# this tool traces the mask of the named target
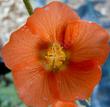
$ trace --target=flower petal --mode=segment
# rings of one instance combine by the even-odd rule
[[[99,67],[95,61],[85,61],[87,62],[83,61],[85,62],[81,62],[75,63],[77,62],[71,62],[65,70],[58,73],[56,78],[60,94],[61,100],[69,101],[73,101],[74,98],[74,100],[79,99],[83,99],[88,98],[91,94],[93,90],[93,89],[97,83],[99,83],[101,77],[100,66]]]
[[[42,42],[42,38],[37,35],[33,35],[30,31],[27,26],[24,26],[12,34],[9,43],[2,49],[2,53],[5,64],[12,70],[15,85],[22,100],[28,105],[36,107],[46,107],[54,101],[55,99],[54,97],[57,97],[57,92],[55,89],[51,91],[50,90],[53,85],[50,84],[52,84],[49,79],[50,79],[51,75],[50,77],[47,72],[44,69],[44,68],[39,59],[39,49],[44,47],[45,46],[41,47],[38,45],[43,45]],[[54,84],[54,79],[52,81]],[[55,86],[56,82],[54,85]],[[53,97],[54,94],[55,96]]]
[[[62,37],[60,36],[64,36],[64,30],[66,25],[68,21],[73,20],[79,19],[78,15],[71,9],[65,4],[60,2],[53,2],[49,4],[48,5],[43,7],[44,8],[37,8],[32,16],[28,19],[26,24],[27,24],[33,33],[36,33],[43,37],[44,39],[45,41],[45,39],[49,41],[56,41],[61,39]]]
[[[49,90],[52,89],[50,85],[50,81],[52,81],[53,83],[53,85],[55,85],[54,82],[54,79],[49,80],[48,76],[48,72],[47,74],[42,67],[36,63],[35,65],[35,63],[31,63],[30,66],[24,66],[23,68],[19,67],[22,69],[17,70],[17,69],[13,71],[13,74],[15,85],[18,91],[18,93],[20,97],[25,103],[26,104],[29,106],[36,107],[49,107],[47,106],[55,102],[56,100],[54,96],[53,98],[53,92],[55,92],[55,87],[54,87],[54,91]],[[27,65],[29,65],[28,63]]]
[[[106,30],[105,30],[101,27],[95,23],[93,23],[85,21],[79,20],[81,21],[77,20],[79,21],[75,21],[69,24],[68,25],[66,32],[64,43],[65,43],[65,47],[69,47],[72,54],[71,57],[72,60],[78,62],[86,60],[95,59],[93,60],[97,59],[98,60],[100,64],[104,63],[105,60],[108,55],[109,51],[109,46],[108,41],[109,35]]]
[[[58,101],[51,107],[76,107],[76,104],[75,104],[71,102],[66,102]]]
[[[31,64],[31,61],[36,61],[37,63],[38,59],[38,46],[41,41],[41,38],[39,36],[35,35],[33,35],[30,31],[27,26],[24,26],[18,30],[11,35],[11,38],[9,42],[3,47],[2,51],[3,59],[6,65],[11,69],[16,68],[16,67],[18,64],[22,64],[27,61],[30,61]]]

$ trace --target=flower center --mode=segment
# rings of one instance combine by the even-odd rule
[[[66,59],[66,55],[63,49],[63,47],[61,47],[61,45],[57,43],[54,43],[47,51],[47,52],[45,56],[47,63],[48,68],[53,71],[56,71],[60,69],[64,63]]]

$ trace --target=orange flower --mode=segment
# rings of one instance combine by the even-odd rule
[[[92,91],[94,87],[99,81],[101,77],[101,70],[100,65],[102,65],[108,55],[109,48],[108,41],[109,36],[107,32],[101,27],[95,23],[93,23],[81,20],[80,19],[77,14],[64,4],[59,2],[53,2],[43,8],[39,8],[35,10],[33,16],[29,17],[25,25],[11,35],[11,38],[8,44],[4,46],[2,51],[3,57],[5,63],[12,71],[14,79],[15,85],[22,100],[28,105],[34,107],[46,107],[51,104],[59,100],[62,101],[72,101],[78,99],[84,99],[90,96]]]

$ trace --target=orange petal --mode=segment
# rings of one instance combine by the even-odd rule
[[[71,101],[78,99],[83,99],[88,98],[91,94],[93,90],[97,83],[99,83],[101,77],[100,66],[94,61],[89,61],[85,62],[86,61],[82,62],[76,63],[71,62],[66,69],[60,72],[56,75],[59,93],[60,93],[60,97],[61,99],[59,100]],[[89,66],[89,68],[85,68],[87,67]]]
[[[11,36],[11,38],[8,44],[5,45],[2,50],[2,53],[4,61],[9,68],[12,69],[16,67],[16,65],[21,64],[27,61],[28,63],[30,60],[30,64],[32,60],[38,61],[37,60],[37,45],[39,41],[39,37],[32,34],[26,26],[23,26],[23,27],[18,30],[19,31],[14,32]]]
[[[38,63],[34,61],[33,62],[29,63],[31,62],[25,62],[24,64],[20,64],[16,66],[16,70],[15,68],[12,73],[13,73],[14,82],[16,87],[18,91],[18,93],[20,97],[24,102],[26,105],[34,107],[48,107],[48,105],[52,104],[58,100],[59,98],[59,92],[57,88],[57,85],[55,75],[49,72],[45,71],[43,67]]]
[[[66,32],[64,43],[65,43],[65,47],[71,48],[70,49],[72,56],[71,54],[71,58],[72,60],[78,62],[86,60],[94,59],[95,60],[97,59],[98,60],[100,64],[104,63],[105,60],[108,55],[109,51],[109,46],[108,41],[109,35],[106,30],[105,30],[100,26],[95,23],[93,23],[85,21],[79,20],[81,21],[77,20],[79,21],[75,21],[69,24],[68,25]]]
[[[66,25],[68,21],[73,20],[79,19],[79,18],[76,13],[65,4],[60,2],[53,2],[51,3],[46,6],[42,8],[37,8],[34,13],[27,21],[27,26],[29,26],[29,27],[33,33],[37,33],[38,34],[44,38],[44,40],[53,41],[59,40],[63,37],[60,36],[64,36],[64,30]]]
[[[76,107],[76,104],[75,104],[71,102],[64,102],[58,101],[51,107]]]
[[[50,93],[54,91],[50,91],[49,81],[51,81],[48,78],[48,74],[45,72],[44,71],[42,67],[36,63],[36,66],[35,63],[30,63],[32,64],[26,64],[30,66],[25,66],[22,68],[17,70],[17,69],[13,71],[13,74],[15,85],[18,91],[18,93],[20,97],[24,102],[27,106],[36,107],[49,107],[47,106],[55,102],[56,100],[53,96],[53,95],[54,94]],[[54,85],[54,79],[52,80],[51,78],[51,80],[53,83]],[[55,88],[54,89],[55,91]]]
[[[56,91],[50,91],[51,86],[48,85],[50,84],[49,82],[47,73],[44,69],[40,62],[38,57],[39,53],[39,44],[40,44],[42,40],[41,39],[38,35],[33,35],[30,31],[27,26],[24,26],[12,34],[11,39],[7,45],[2,49],[2,53],[4,61],[6,64],[12,71],[15,84],[16,87],[21,98],[27,105],[35,107],[46,107],[50,104],[55,100],[53,97],[54,94],[51,93],[54,92],[52,93],[58,92]],[[54,81],[54,80],[55,79],[51,80]]]

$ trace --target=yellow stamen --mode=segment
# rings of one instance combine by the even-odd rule
[[[46,60],[48,64],[47,64],[49,69],[53,71],[59,70],[60,68],[64,63],[66,59],[66,55],[63,49],[60,45],[61,44],[55,43],[48,49],[48,50],[45,56]]]

